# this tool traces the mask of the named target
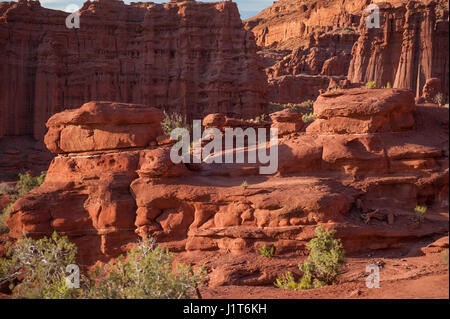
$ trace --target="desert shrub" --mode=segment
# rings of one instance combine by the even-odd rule
[[[249,186],[247,181],[245,179],[241,184],[241,186],[244,190],[248,188],[248,186]]]
[[[44,170],[39,176],[32,176],[32,175],[28,173],[24,174],[19,173],[18,176],[19,176],[19,180],[16,185],[16,187],[17,193],[12,196],[13,201],[14,201],[23,196],[33,189],[38,187],[43,183],[45,179],[46,173]]]
[[[299,290],[299,287],[292,273],[291,272],[287,272],[286,274],[281,275],[281,277],[277,278],[274,284],[277,288],[281,288],[289,290]]]
[[[416,220],[419,224],[423,223],[425,219],[425,215],[427,210],[427,207],[426,206],[422,206],[418,205],[417,207],[416,205],[414,212],[414,216]]]
[[[145,298],[156,299],[178,299],[193,298],[198,285],[202,283],[205,277],[205,273],[202,268],[194,272],[190,266],[178,264],[175,271],[172,271],[173,256],[169,251],[155,245],[153,240],[149,239],[145,239],[127,253],[126,257],[120,256],[115,263],[111,262],[104,268],[97,267],[93,273],[89,297],[94,298],[123,299]]]
[[[71,264],[75,264],[77,251],[76,246],[65,237],[61,237],[56,232],[50,237],[46,237],[36,240],[29,238],[21,238],[14,244],[8,248],[7,257],[0,259],[0,283],[7,282],[11,282],[20,277],[21,279],[15,287],[11,287],[14,298],[42,298],[47,299],[74,298],[80,295],[80,290],[73,288],[68,288],[66,284],[66,267]]]
[[[176,128],[184,128],[189,130],[190,128],[188,124],[187,125],[185,120],[184,120],[182,115],[178,113],[170,113],[170,114],[165,111],[163,111],[165,117],[163,121],[161,122],[162,128],[164,132],[166,135],[170,135],[171,131]]]
[[[447,103],[443,105],[443,107],[448,108],[449,108],[449,103]]]
[[[275,249],[273,245],[269,250],[265,243],[259,250],[260,255],[267,258],[271,258],[273,256]]]
[[[33,189],[40,186],[44,181],[46,172],[41,172],[40,176],[33,176],[28,173],[24,174],[18,173],[19,180],[15,187],[8,188],[8,193],[12,201],[8,204],[6,208],[4,208],[0,217],[0,235],[8,232],[9,230],[5,223],[6,220],[9,216],[13,205],[15,201],[26,194]]]
[[[12,194],[14,191],[14,187],[11,186],[5,183],[0,183],[0,196],[5,195]]]
[[[298,267],[303,274],[298,283],[296,283],[292,273],[289,272],[281,277],[276,279],[275,286],[281,288],[295,290],[318,288],[335,283],[340,274],[340,270],[344,264],[345,260],[345,252],[339,239],[334,238],[335,231],[324,231],[320,226],[315,229],[316,234],[315,238],[311,239],[307,246],[310,252],[306,262],[299,264]]]
[[[366,88],[370,89],[374,89],[376,86],[376,82],[374,81],[371,81],[367,82],[365,86],[366,86]]]
[[[14,203],[12,202],[10,202],[3,210],[0,216],[0,235],[2,235],[9,232],[9,228],[6,226],[5,221],[9,218],[10,214],[12,208]]]
[[[440,106],[446,105],[445,104],[445,95],[443,93],[439,92],[440,93],[437,93],[433,99],[434,103],[435,103]]]
[[[254,120],[254,121],[258,122],[262,122],[266,120],[267,116],[266,114],[261,114],[261,115],[256,117]]]
[[[313,122],[315,118],[313,113],[311,112],[312,113],[304,114],[302,117],[303,122],[306,123]]]
[[[345,253],[340,239],[335,239],[334,236],[336,232],[335,230],[329,231],[323,231],[322,227],[318,226],[315,231],[317,233],[315,238],[311,239],[307,246],[309,251],[309,255],[306,262],[302,264],[299,264],[299,268],[304,274],[306,276],[313,280],[313,286],[316,287],[335,283],[342,267],[345,261]]]
[[[333,87],[327,90],[330,92],[335,92],[339,90],[341,90],[344,88],[341,86],[337,86]]]

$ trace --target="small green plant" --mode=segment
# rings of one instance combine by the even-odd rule
[[[313,122],[315,118],[313,113],[311,112],[312,113],[304,114],[302,117],[302,119],[304,123],[308,123]]]
[[[65,237],[61,237],[56,232],[50,237],[46,237],[36,240],[29,238],[21,238],[14,244],[8,248],[7,257],[0,259],[0,283],[9,282],[11,283],[19,278],[19,282],[16,286],[10,285],[14,298],[42,298],[47,299],[74,298],[79,296],[80,290],[73,288],[68,288],[66,284],[66,267],[71,264],[75,264],[77,251],[76,246]]]
[[[96,267],[89,277],[80,274],[80,288],[70,288],[66,283],[68,265],[76,265],[77,247],[65,237],[61,237],[56,232],[51,236],[36,240],[29,238],[22,238],[14,244],[9,244],[6,257],[0,259],[0,284],[9,282],[14,298],[49,298],[53,299],[86,298],[128,299],[159,298],[193,298],[199,285],[203,282],[206,276],[205,270],[201,267],[194,271],[192,267],[181,264],[177,264],[174,271],[172,265],[175,258],[168,250],[154,244],[154,239],[144,239],[126,254],[102,267]]]
[[[13,193],[15,189],[11,186],[5,183],[0,183],[0,196],[4,195],[8,195]]]
[[[9,228],[7,227],[5,222],[9,217],[14,203],[12,202],[10,202],[3,210],[0,216],[0,235],[2,235],[9,232]]]
[[[439,92],[440,93],[437,93],[433,99],[434,103],[435,103],[440,106],[444,106],[445,104],[445,95],[443,93]]]
[[[163,111],[163,113],[165,117],[163,121],[161,122],[162,128],[164,132],[166,135],[170,135],[172,131],[173,130],[177,128],[184,128],[189,130],[190,129],[189,125],[187,125],[185,120],[184,120],[182,115],[178,113],[170,113],[170,114],[165,111]]]
[[[443,105],[443,107],[448,108],[449,108],[449,103],[447,103]]]
[[[145,239],[127,253],[126,257],[120,256],[114,263],[110,262],[107,266],[102,268],[97,267],[92,274],[93,282],[88,296],[92,298],[111,299],[179,299],[194,298],[197,287],[204,281],[206,275],[204,269],[200,268],[195,271],[189,266],[177,263],[175,271],[172,270],[173,256],[168,250],[154,244],[153,239]]]
[[[365,86],[366,86],[366,88],[370,89],[374,89],[376,86],[376,82],[374,81],[371,81],[367,82]]]
[[[241,186],[245,191],[247,189],[249,185],[248,184],[246,180],[244,180],[241,185]]]
[[[423,223],[425,219],[425,215],[428,207],[424,206],[417,205],[415,208],[414,213],[415,211],[415,215],[414,215],[416,220],[419,224]]]
[[[345,252],[342,246],[340,239],[334,239],[335,231],[324,231],[320,225],[315,229],[316,237],[310,240],[307,247],[310,252],[306,262],[299,264],[298,267],[303,274],[298,283],[295,282],[292,273],[288,273],[276,279],[275,286],[281,288],[293,290],[319,288],[328,285],[334,284],[340,274],[340,270],[345,262]]]
[[[383,86],[380,88],[384,89],[388,89],[392,88],[391,83],[388,81],[386,85],[387,86]]]
[[[32,176],[32,175],[28,173],[24,174],[19,173],[18,176],[19,176],[19,180],[16,185],[17,193],[13,198],[14,201],[23,196],[29,192],[33,189],[38,187],[43,183],[45,179],[46,173],[44,170],[39,176]]]
[[[324,231],[321,226],[316,228],[316,237],[310,240],[307,247],[310,252],[306,262],[299,265],[299,269],[308,277],[313,280],[313,286],[316,287],[335,283],[342,267],[345,261],[345,253],[340,239],[335,239],[334,236],[336,232],[335,230],[328,231]]]
[[[8,232],[9,230],[5,223],[6,219],[8,219],[14,203],[16,201],[23,196],[33,189],[40,186],[44,181],[47,172],[41,172],[40,176],[33,176],[28,173],[26,174],[18,173],[19,180],[14,188],[8,188],[8,193],[10,196],[11,202],[4,208],[0,217],[0,235]]]
[[[265,243],[259,250],[260,255],[267,258],[271,258],[273,256],[275,249],[275,248],[273,245],[270,249],[268,248],[267,247]]]
[[[449,263],[449,249],[446,249],[442,251],[441,255],[441,259],[443,263],[448,265]]]

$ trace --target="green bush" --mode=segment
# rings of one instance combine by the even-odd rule
[[[241,186],[244,190],[248,188],[249,185],[248,184],[246,180],[244,180],[241,185]]]
[[[76,263],[77,247],[65,237],[61,237],[55,232],[50,238],[46,237],[36,240],[29,238],[21,238],[7,250],[7,258],[0,259],[0,283],[7,282],[12,282],[19,277],[23,277],[15,287],[11,287],[14,298],[42,298],[47,299],[74,298],[80,295],[80,291],[76,289],[67,287],[65,282],[67,265]]]
[[[190,130],[189,126],[183,118],[181,114],[177,113],[172,113],[170,114],[165,111],[163,111],[165,117],[163,121],[161,122],[162,128],[163,130],[166,135],[170,135],[173,129],[178,128],[184,128],[188,130]]]
[[[385,86],[380,87],[384,89],[388,89],[392,88],[391,83],[388,81],[386,85],[387,86]]]
[[[316,227],[316,237],[312,239],[308,244],[307,247],[310,252],[306,262],[302,264],[299,264],[299,269],[305,274],[303,275],[315,280],[313,282],[314,287],[325,285],[329,285],[335,283],[342,267],[345,261],[345,253],[340,239],[334,239],[335,230],[329,231],[323,231],[322,227]]]
[[[306,123],[313,122],[315,118],[313,113],[311,112],[312,113],[304,114],[302,117],[303,122]]]
[[[202,283],[205,277],[205,273],[203,269],[194,272],[190,266],[186,266],[178,263],[175,272],[172,271],[173,256],[169,251],[155,245],[153,240],[143,240],[140,244],[129,251],[125,257],[121,256],[114,263],[110,262],[107,266],[103,268],[97,267],[93,274],[93,280],[89,294],[90,298],[124,299],[145,298],[158,299],[162,298],[167,299],[178,299],[193,298],[198,285]]]
[[[307,247],[310,252],[306,262],[297,265],[303,274],[298,284],[295,281],[293,275],[289,272],[281,277],[276,279],[275,286],[281,288],[294,290],[318,288],[335,283],[340,274],[340,270],[344,264],[345,260],[345,252],[342,246],[340,239],[335,239],[334,235],[336,231],[324,231],[320,226],[315,229],[316,237],[310,240]]]
[[[366,88],[370,89],[374,89],[376,86],[376,82],[374,81],[370,81],[366,83]]]
[[[271,258],[273,256],[275,249],[275,248],[273,245],[270,249],[268,248],[267,247],[265,243],[259,250],[260,255],[267,258]]]
[[[40,186],[44,181],[47,172],[42,172],[39,176],[34,177],[28,173],[24,174],[18,173],[19,180],[14,188],[8,188],[8,193],[10,196],[11,201],[6,208],[4,208],[0,217],[0,235],[8,232],[9,230],[5,224],[6,219],[9,217],[12,207],[15,201],[26,194],[33,189]]]
[[[13,201],[13,202],[20,198],[29,192],[33,189],[39,187],[43,183],[45,179],[46,173],[44,170],[39,176],[33,176],[28,173],[24,174],[18,173],[19,180],[16,185],[15,189],[15,193],[10,197]]]
[[[287,272],[287,273],[282,275],[280,278],[276,278],[276,280],[274,284],[277,288],[281,288],[289,290],[298,290],[300,289],[294,278],[292,273],[291,272]]]
[[[10,214],[12,208],[14,203],[12,202],[10,202],[3,210],[1,215],[0,216],[0,235],[2,235],[9,232],[9,228],[6,226],[5,221],[9,218]]]
[[[12,194],[14,191],[14,187],[11,186],[5,183],[0,183],[0,196],[5,195]]]
[[[65,298],[112,298],[116,299],[149,298],[194,298],[198,286],[204,281],[206,274],[203,268],[194,271],[191,267],[178,263],[174,272],[172,268],[173,255],[167,250],[155,245],[153,240],[143,240],[126,254],[111,262],[104,267],[97,267],[88,277],[80,274],[80,288],[69,288],[66,284],[66,266],[76,263],[77,247],[65,237],[61,237],[55,232],[50,238],[46,237],[38,240],[23,238],[8,247],[7,257],[0,259],[0,285],[9,281],[14,298],[51,298],[56,299]]]
[[[415,217],[416,221],[420,224],[424,222],[425,218],[426,210],[427,212],[427,208],[428,207],[424,206],[417,205],[415,208],[414,213],[415,211]]]

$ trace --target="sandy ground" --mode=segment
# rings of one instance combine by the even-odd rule
[[[201,288],[201,294],[204,299],[310,299],[449,299],[449,269],[448,264],[443,263],[441,254],[431,254],[426,256],[402,258],[349,258],[339,284],[332,286],[315,289],[299,291],[284,290],[273,286],[223,286],[211,288]],[[369,274],[366,270],[368,263],[378,264],[380,268],[380,288],[366,288],[366,279]]]

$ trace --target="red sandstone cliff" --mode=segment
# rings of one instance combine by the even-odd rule
[[[140,103],[182,113],[187,119],[200,118],[209,113],[218,112],[241,117],[253,117],[265,113],[265,76],[261,68],[252,33],[244,30],[236,4],[231,2],[201,3],[193,1],[173,2],[163,4],[147,3],[134,3],[126,6],[122,1],[110,0],[87,1],[81,8],[80,29],[67,29],[64,22],[68,13],[42,8],[37,1],[21,0],[17,2],[0,2],[0,11],[0,136],[34,135],[37,140],[42,139],[45,133],[45,123],[52,114],[75,107],[93,99],[123,102]]]
[[[448,33],[448,2],[440,0],[431,1],[320,1],[302,1],[280,0],[254,17],[245,21],[246,27],[254,33],[258,44],[263,50],[259,53],[265,57],[269,56],[276,59],[266,59],[266,73],[271,77],[300,74],[346,76],[354,83],[374,81],[379,88],[389,82],[394,87],[412,89],[417,97],[421,96],[426,80],[430,78],[437,78],[441,80],[442,86],[441,91],[448,95],[449,74]],[[365,22],[367,14],[364,10],[372,2],[379,5],[381,28],[368,29]],[[301,102],[305,99],[300,91],[297,96],[292,96],[290,102]],[[280,91],[295,90],[288,87],[280,87]],[[308,95],[318,96],[318,92],[314,89]]]
[[[422,91],[427,79],[432,78],[439,78],[441,82],[441,91],[448,95],[449,63],[448,38],[449,37],[448,2],[446,4],[435,1],[424,2],[410,1],[405,4],[393,6],[388,3],[379,4],[381,28],[368,29],[365,24],[363,16],[359,30],[361,35],[354,47],[352,52],[353,58],[350,65],[348,79],[354,82],[362,82],[375,81],[378,87],[390,82],[396,88],[411,88],[417,97],[422,95]]]

